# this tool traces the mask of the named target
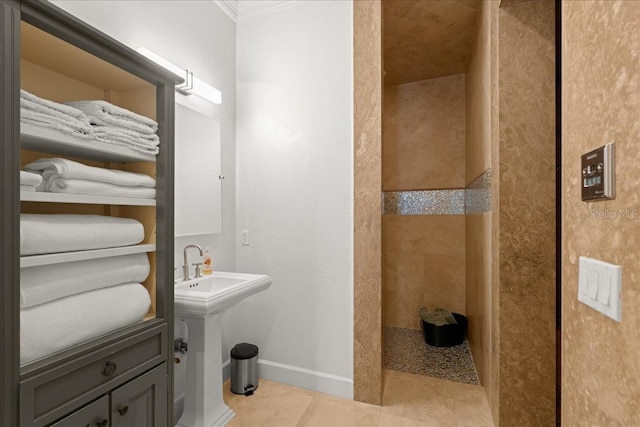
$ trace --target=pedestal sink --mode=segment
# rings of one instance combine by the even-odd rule
[[[214,274],[179,282],[175,285],[174,292],[175,317],[186,322],[189,336],[185,404],[184,414],[177,425],[181,427],[203,427],[224,426],[233,418],[234,413],[223,401],[223,382],[221,348],[221,319],[224,311],[249,296],[267,289],[271,284],[271,277],[263,275],[223,272],[214,272]]]

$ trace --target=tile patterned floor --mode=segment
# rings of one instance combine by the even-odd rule
[[[304,427],[308,426],[329,427],[494,427],[483,387],[393,371],[384,370],[384,390],[382,406],[370,405],[261,379],[258,389],[254,395],[247,397],[230,393],[229,382],[225,383],[224,392],[224,400],[237,414],[227,426],[232,427]]]
[[[384,327],[384,368],[397,371],[427,376],[470,384],[478,385],[479,382],[472,355],[467,341],[460,345],[452,347],[435,347],[426,344],[422,331],[395,327]]]

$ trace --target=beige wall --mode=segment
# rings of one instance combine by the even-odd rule
[[[496,115],[496,100],[492,91],[498,82],[492,73],[492,62],[497,61],[497,47],[491,33],[497,31],[493,22],[497,14],[498,3],[494,1],[485,1],[480,9],[477,24],[475,41],[466,75],[466,130],[465,153],[465,182],[467,189],[467,199],[474,196],[471,192],[477,192],[477,197],[489,200],[482,200],[483,209],[468,210],[465,216],[466,310],[469,322],[468,339],[474,359],[480,382],[484,386],[495,420],[498,419],[496,388],[498,383],[492,374],[492,340],[498,337],[493,333],[491,264],[492,260],[492,223],[490,181],[484,184],[486,188],[482,191],[470,186],[481,174],[490,172],[492,159],[492,116]]]
[[[499,263],[500,363],[499,376],[500,426],[549,426],[555,423],[555,45],[554,1],[527,1],[500,8],[499,15],[499,152],[498,205],[493,207],[499,209]]]
[[[382,166],[383,190],[459,189],[464,187],[465,92],[463,74],[393,86],[385,86],[384,93]],[[383,322],[385,326],[420,329],[418,312],[421,306],[440,306],[465,315],[465,280],[464,215],[383,215],[382,225],[383,259]]]
[[[640,2],[634,1],[585,1],[563,2],[562,139],[563,198],[562,299],[562,424],[568,426],[639,426],[640,420],[640,218],[624,217],[623,213],[640,213],[638,184],[640,180],[640,60],[638,53],[640,42]],[[618,323],[577,301],[578,256],[591,257],[622,266],[622,322]],[[581,201],[580,182],[580,155],[612,141],[616,142],[616,196],[615,200],[586,203]],[[604,218],[591,217],[592,211],[610,213]]]
[[[381,211],[380,207],[381,171],[382,89],[382,14],[380,1],[358,1],[353,4],[354,12],[354,236],[354,398],[359,401],[380,405],[382,397],[382,360],[381,241]]]
[[[459,188],[464,188],[465,89],[464,74],[451,76],[392,86],[384,86],[384,97],[382,167],[383,191]]]

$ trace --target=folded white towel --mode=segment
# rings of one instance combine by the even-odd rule
[[[45,179],[44,191],[54,193],[89,195],[112,197],[141,198],[142,199],[155,199],[156,195],[156,188],[142,187],[134,187],[122,186],[86,180],[77,179],[55,178]]]
[[[47,303],[20,310],[20,364],[25,364],[109,333],[143,320],[150,307],[150,295],[141,284],[132,283],[115,286],[71,296]]]
[[[88,100],[84,101],[75,101],[65,103],[84,112],[89,118],[90,122],[94,125],[114,125],[144,133],[151,134],[156,132],[158,128],[158,123],[147,117],[143,116],[101,100]]]
[[[30,172],[23,171],[20,171],[20,185],[23,186],[31,186],[35,187],[39,185],[42,181],[43,177],[39,174]]]
[[[139,283],[145,281],[150,271],[148,256],[143,253],[81,261],[24,268],[20,269],[20,308],[26,308],[84,292],[100,289],[120,284],[135,282]]]
[[[88,166],[71,160],[60,158],[42,158],[26,165],[24,169],[35,171],[40,171],[45,179],[56,178],[64,178],[79,179],[129,187],[147,187],[154,188],[156,184],[155,179],[148,175],[117,170]]]
[[[27,109],[21,108],[20,117],[21,122],[27,123],[57,131],[66,134],[74,136],[79,138],[91,140],[95,139],[95,136],[92,127],[76,120],[66,120]]]
[[[80,110],[76,108],[38,97],[24,90],[21,90],[21,107],[25,108],[48,115],[66,119],[70,117],[80,121],[90,126],[89,118]]]
[[[129,129],[116,126],[111,126],[95,125],[93,128],[97,136],[110,137],[130,143],[130,144],[153,148],[158,146],[160,142],[158,135],[154,133],[152,134],[138,132],[134,130]]]
[[[20,191],[32,192],[36,192],[36,187],[34,186],[20,185]]]
[[[139,153],[150,155],[158,155],[160,149],[156,146],[150,146],[147,144],[142,144],[132,143],[130,139],[125,139],[102,133],[96,131],[96,140],[103,143],[115,145],[125,147],[130,149]]]
[[[134,245],[141,242],[144,238],[144,228],[140,222],[135,219],[93,215],[59,214],[20,214],[20,255],[29,255],[98,249]]]
[[[94,132],[98,141],[109,143],[120,143],[147,150],[157,152],[159,143],[160,143],[159,138],[156,134],[145,134],[127,129],[110,126],[94,126]]]

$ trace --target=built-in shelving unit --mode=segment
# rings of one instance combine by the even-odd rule
[[[155,414],[148,427],[168,426],[173,417],[172,369],[173,287],[173,137],[175,76],[115,40],[84,23],[49,2],[18,0],[0,1],[0,75],[0,119],[0,157],[2,181],[0,192],[3,208],[0,212],[1,240],[0,336],[4,346],[0,356],[0,426],[43,427],[51,425],[131,425],[132,420],[111,408],[101,408],[99,415],[88,417],[84,410],[98,401],[110,402],[110,396],[124,389],[136,392],[128,403],[142,412]],[[82,336],[79,343],[65,344],[54,353],[21,363],[21,341],[25,323],[20,319],[30,313],[20,306],[21,269],[141,253],[146,253],[149,261],[149,274],[142,284],[149,294],[150,309],[141,321],[99,332],[98,336]],[[159,124],[160,153],[156,156],[129,147],[81,138],[49,128],[20,122],[20,89],[56,103],[83,100],[103,100],[154,120]],[[135,219],[143,225],[145,235],[140,244],[113,248],[20,256],[20,213],[96,215]],[[95,167],[147,174],[157,180],[156,199],[149,199],[20,191],[18,183],[19,173],[29,162],[48,157],[63,157]],[[47,319],[40,330],[50,333],[53,322]],[[74,310],[72,319],[82,329],[82,321]],[[143,378],[150,386],[146,391],[137,381]],[[78,266],[68,265],[69,271]]]
[[[103,249],[80,251],[56,253],[38,255],[22,256],[20,260],[20,266],[21,268],[38,266],[78,261],[111,257],[115,256],[154,252],[156,248],[155,244],[143,244],[137,245]]]

